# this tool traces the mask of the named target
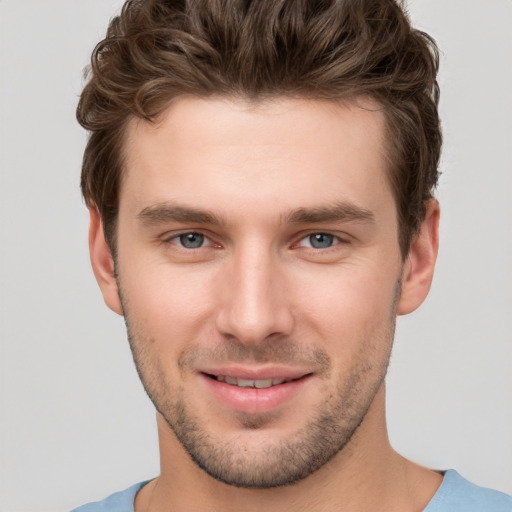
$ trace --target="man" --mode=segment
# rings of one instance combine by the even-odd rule
[[[438,248],[439,205],[432,195],[437,182],[441,138],[437,110],[437,50],[430,37],[415,30],[394,1],[285,2],[140,1],[127,2],[93,55],[90,78],[79,103],[78,119],[91,132],[83,163],[82,190],[91,214],[90,245],[92,266],[108,307],[125,317],[130,344],[139,375],[158,412],[161,476],[80,510],[188,511],[193,510],[332,510],[379,511],[512,510],[511,497],[474,486],[453,471],[435,472],[404,459],[391,448],[386,433],[384,380],[391,350],[396,316],[413,312],[428,295]]]

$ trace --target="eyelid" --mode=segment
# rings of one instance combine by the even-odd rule
[[[207,247],[220,247],[220,244],[213,240],[212,236],[208,234],[203,230],[199,229],[186,229],[173,232],[169,233],[169,231],[160,237],[163,244],[170,244],[187,251],[196,250]],[[188,234],[195,234],[203,236],[205,243],[201,246],[195,249],[190,249],[182,246],[179,242],[180,237]]]
[[[318,252],[321,251],[326,251],[330,249],[333,249],[337,246],[343,244],[347,244],[351,241],[349,235],[337,233],[327,230],[313,230],[306,232],[299,235],[296,240],[297,240],[293,245],[293,247],[303,247],[307,249],[311,249]],[[306,245],[301,245],[301,242],[308,239],[310,236],[320,234],[334,237],[334,242],[332,246],[325,248],[316,248]]]
[[[298,234],[295,238],[296,241],[292,243],[292,248],[298,247],[302,247],[316,251],[326,251],[335,247],[341,244],[346,244],[350,243],[350,235],[343,233],[337,233],[327,230],[310,230]],[[160,238],[161,242],[165,244],[171,244],[181,249],[189,251],[193,249],[184,248],[179,242],[179,238],[183,235],[190,234],[195,234],[202,235],[206,243],[195,250],[207,247],[219,247],[223,246],[206,230],[202,229],[195,229],[185,229],[164,233]],[[300,244],[314,234],[321,234],[331,236],[334,238],[334,242],[332,246],[321,249],[310,247]]]

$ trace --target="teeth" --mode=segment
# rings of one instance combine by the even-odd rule
[[[237,385],[240,387],[255,387],[255,380],[240,379],[236,379],[237,381],[236,385]],[[262,381],[257,381],[260,382]]]
[[[259,389],[268,388],[272,386],[273,384],[272,379],[267,379],[265,380],[255,380],[254,383],[254,387]]]
[[[240,379],[232,377],[219,375],[215,377],[218,381],[223,382],[240,387],[247,387],[252,388],[263,389],[267,388],[287,382],[288,382],[294,379],[281,378],[283,379],[262,379],[258,380],[246,379]]]

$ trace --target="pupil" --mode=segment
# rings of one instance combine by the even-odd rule
[[[180,235],[180,243],[186,248],[197,248],[201,247],[204,241],[204,236],[200,234],[196,233],[189,233]]]
[[[310,236],[310,243],[313,248],[327,248],[332,246],[333,242],[333,235],[326,234],[322,233],[317,233]]]

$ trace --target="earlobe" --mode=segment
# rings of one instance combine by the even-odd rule
[[[400,299],[398,304],[397,313],[403,315],[410,313],[415,310],[423,303],[429,292],[433,276],[438,251],[439,239],[439,224],[440,210],[438,202],[434,199],[427,201],[426,210],[426,214],[419,231],[412,239],[407,259],[405,263],[402,279],[402,287]]]
[[[120,315],[123,315],[122,305],[120,301],[112,254],[104,235],[103,224],[99,213],[95,208],[90,208],[89,244],[90,256],[93,271],[103,296],[105,302],[109,308]]]

